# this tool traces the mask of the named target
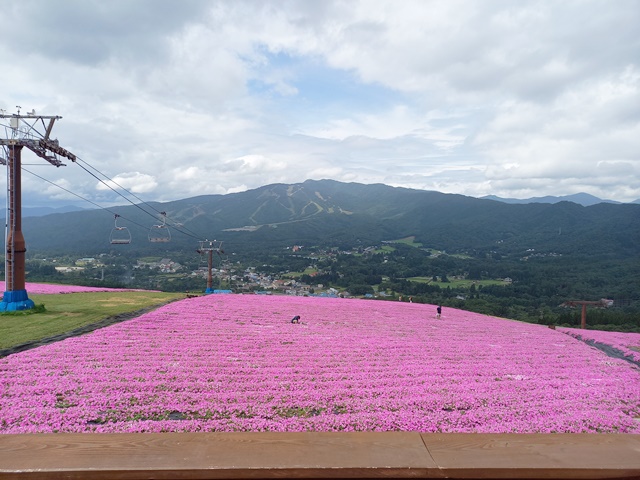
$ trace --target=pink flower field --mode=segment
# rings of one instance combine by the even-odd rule
[[[562,328],[561,331],[584,341],[590,341],[610,346],[618,350],[627,357],[636,362],[640,362],[640,333],[607,332],[595,330],[585,330],[569,328]]]
[[[247,295],[210,295],[171,303],[143,316],[103,329],[0,359],[0,433],[66,432],[269,431],[329,431],[392,430],[434,432],[640,432],[640,369],[628,361],[613,358],[562,331],[446,308],[438,321],[433,306],[407,303],[326,298]],[[294,315],[301,315],[301,324],[291,324]],[[637,335],[622,343],[637,344]]]
[[[55,284],[43,284],[26,282],[25,287],[29,295],[30,294],[58,294],[71,293],[94,292],[121,291],[136,291],[133,289],[119,289],[99,287],[91,287]],[[4,292],[5,286],[5,281],[0,281],[0,292]]]

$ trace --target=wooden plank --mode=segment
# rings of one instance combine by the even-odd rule
[[[429,455],[419,434],[410,432],[280,433],[238,433],[87,434],[0,435],[0,478],[77,479],[155,479],[289,478],[427,478],[431,475],[439,476],[439,470]]]
[[[578,434],[422,434],[407,432],[358,432],[336,433],[307,432],[303,433],[178,433],[156,434],[64,434],[0,435],[0,478],[105,480],[174,479],[352,478],[551,479],[607,479],[640,478],[640,435]]]
[[[640,435],[620,434],[453,434],[423,434],[423,440],[432,457],[448,478],[473,479],[490,478],[557,479],[575,479],[640,478]]]

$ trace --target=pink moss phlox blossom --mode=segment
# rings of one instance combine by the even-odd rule
[[[595,330],[588,330],[569,328],[561,328],[558,330],[583,341],[592,341],[600,344],[609,346],[619,351],[632,360],[636,362],[640,362],[640,333],[611,332]]]
[[[124,291],[141,291],[137,289],[126,289],[116,288],[96,287],[80,286],[56,284],[48,284],[25,282],[25,288],[28,294],[59,294],[72,293],[95,292]],[[0,293],[5,291],[5,282],[0,280]]]
[[[435,319],[434,306],[410,303],[325,298],[246,295],[211,295],[177,301],[132,320],[0,359],[0,433],[70,432],[331,431],[512,432],[613,432],[640,433],[640,369],[626,361],[615,359],[558,330],[446,308],[441,319]],[[290,319],[300,314],[301,324],[291,324]]]

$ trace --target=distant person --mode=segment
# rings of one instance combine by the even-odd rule
[[[441,317],[442,308],[440,304],[437,308],[436,319],[440,319]]]
[[[300,318],[302,318],[298,315],[297,315],[292,318],[291,323],[300,323]]]

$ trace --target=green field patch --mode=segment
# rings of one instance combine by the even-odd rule
[[[163,257],[148,256],[146,257],[142,257],[138,259],[138,262],[141,263],[156,263],[161,261]]]
[[[13,312],[0,315],[0,349],[5,349],[69,332],[75,329],[96,323],[107,318],[161,305],[173,300],[183,298],[182,294],[159,292],[95,292],[47,295],[29,295],[37,307],[32,311]]]
[[[494,285],[506,286],[508,283],[501,280],[489,280],[491,279],[483,280],[457,279],[452,279],[448,282],[434,281],[432,277],[411,277],[406,280],[418,283],[426,283],[443,288],[449,287],[453,288],[468,289],[475,285],[476,287]]]
[[[397,243],[415,247],[421,247],[424,245],[420,242],[416,242],[415,240],[415,236],[409,236],[400,239],[388,241],[387,243]]]
[[[409,277],[411,278],[407,278],[407,280],[412,281],[418,283],[428,283],[426,284],[434,283],[438,283],[433,281],[432,277]]]
[[[300,272],[288,272],[284,275],[282,276],[286,277],[293,278],[298,278],[305,274],[308,275],[313,275],[317,273],[317,269],[311,267],[307,267],[304,271]]]

